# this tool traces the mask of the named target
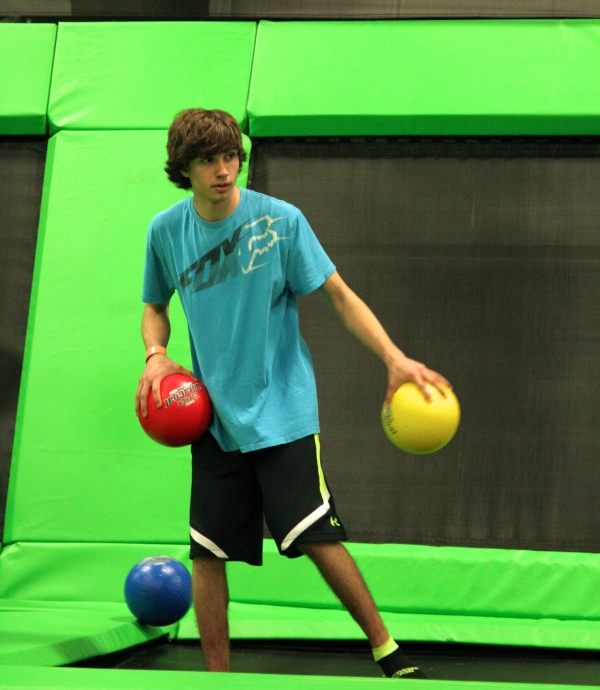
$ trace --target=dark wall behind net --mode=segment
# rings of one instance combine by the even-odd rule
[[[0,137],[0,379],[0,539],[4,529],[5,507],[24,348],[30,296],[47,142],[40,138]]]
[[[461,402],[462,422],[457,436],[445,449],[426,457],[410,456],[394,448],[383,435],[379,415],[386,387],[386,371],[382,363],[346,331],[318,293],[300,300],[301,328],[313,354],[320,398],[323,462],[341,516],[353,541],[591,551],[600,550],[600,383],[600,227],[599,223],[600,169],[597,143],[405,141],[329,142],[254,140],[251,187],[294,204],[303,211],[346,282],[369,304],[393,339],[406,353],[449,377]]]

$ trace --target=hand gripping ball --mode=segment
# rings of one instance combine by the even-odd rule
[[[399,387],[393,397],[389,407],[384,403],[381,416],[384,431],[391,442],[404,451],[413,454],[427,454],[441,449],[454,437],[460,421],[460,408],[457,398],[451,390],[445,388],[446,398],[433,385],[425,384],[433,400],[428,403],[419,387],[414,383],[410,382]]]
[[[155,626],[166,626],[177,622],[185,615],[191,606],[192,598],[191,576],[185,566],[178,561],[166,556],[157,556],[147,558],[137,563],[131,570],[126,579],[124,591],[127,605],[132,613],[140,622]]]
[[[146,418],[140,412],[139,419],[144,430],[153,440],[166,446],[177,447],[191,444],[203,435],[211,423],[212,415],[212,405],[205,386],[199,381],[191,377],[180,374],[170,374],[162,379],[160,386],[161,407],[157,409],[151,389],[149,393],[147,405],[148,413]]]

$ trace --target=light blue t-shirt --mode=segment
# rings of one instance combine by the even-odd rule
[[[253,191],[242,189],[237,210],[220,222],[208,222],[199,217],[191,196],[156,216],[149,225],[142,300],[146,303],[166,304],[177,290],[188,322],[194,374],[205,383],[212,400],[215,414],[210,430],[224,451],[239,449],[244,452],[289,442],[319,432],[317,397],[311,356],[299,330],[296,295],[305,295],[320,287],[335,269],[302,213],[290,204]]]

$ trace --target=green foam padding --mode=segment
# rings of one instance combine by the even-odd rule
[[[46,133],[47,125],[46,114],[56,35],[56,26],[52,24],[0,24],[0,135],[38,135]]]
[[[436,135],[569,135],[600,134],[600,20],[430,20],[426,21],[276,22],[262,21],[259,25],[248,107],[251,136]]]
[[[360,568],[380,610],[387,613],[442,617],[456,616],[500,619],[542,619],[595,624],[590,629],[600,626],[600,613],[597,593],[600,589],[600,555],[405,545],[348,543],[348,548]],[[183,545],[147,544],[65,544],[20,543],[7,546],[0,556],[0,597],[19,600],[98,601],[123,602],[123,583],[130,568],[144,557],[164,554],[179,559],[189,567],[188,547]],[[290,560],[279,556],[273,540],[264,540],[264,567],[258,568],[235,562],[227,565],[231,602],[274,607],[304,608],[341,613],[341,605],[328,588],[308,558]]]
[[[141,292],[147,224],[155,214],[187,196],[168,181],[164,171],[166,135],[164,131],[60,132],[49,142],[30,308],[6,513],[5,541],[188,543],[188,517],[191,468],[188,448],[170,449],[153,442],[144,434],[134,413],[134,396],[144,365],[144,348],[140,330],[142,311]],[[170,357],[191,367],[188,333],[178,297],[172,299]],[[248,161],[238,182],[246,185]],[[245,149],[250,153],[250,140],[244,136]]]
[[[49,668],[43,669],[32,667],[9,666],[2,668],[0,679],[0,688],[15,690],[146,690],[150,687],[154,690],[252,690],[372,690],[388,687],[386,679],[374,678],[297,675],[196,672],[184,671],[151,671],[119,669]],[[423,690],[564,690],[565,685],[514,683],[469,682],[422,680],[418,681],[402,680],[403,685],[407,690],[419,688]],[[574,690],[590,686],[568,685]]]
[[[228,111],[246,128],[246,108],[256,29],[254,22],[74,22],[59,24],[48,115],[52,133],[58,129],[168,129],[176,112],[190,107],[214,108]]]
[[[81,602],[73,603],[35,602],[0,599],[0,678],[4,675],[3,665],[56,666],[73,663],[96,656],[112,653],[162,636],[173,628],[160,628],[139,624],[124,604]]]
[[[600,621],[564,621],[553,619],[537,619],[439,615],[427,614],[402,614],[383,611],[381,615],[391,636],[400,641],[434,642],[590,650],[600,650]],[[229,626],[232,639],[283,639],[364,640],[366,636],[346,611],[238,603],[233,601],[229,607]],[[176,636],[179,640],[199,639],[194,613],[190,612],[179,624]]]
[[[543,552],[388,544],[369,544],[349,543],[348,548],[360,568],[380,610],[395,613],[435,614],[600,621],[600,554]],[[235,576],[230,585],[231,599],[237,602],[340,609],[341,605],[318,575],[312,563],[306,557],[296,562],[280,558],[272,541],[267,541],[264,546],[266,566],[256,573],[238,564],[231,564],[230,570]]]
[[[124,603],[124,582],[131,568],[142,559],[152,556],[164,555],[179,560],[189,568],[191,564],[189,557],[189,546],[164,544],[63,544],[41,543],[17,543],[6,547],[0,556],[0,599],[11,600],[70,602],[99,602]]]

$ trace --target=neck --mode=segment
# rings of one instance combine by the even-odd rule
[[[217,222],[226,218],[235,211],[239,203],[241,196],[240,188],[235,186],[230,197],[222,201],[217,202],[213,202],[204,198],[194,195],[194,206],[196,211],[201,218],[208,222]]]

